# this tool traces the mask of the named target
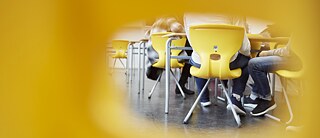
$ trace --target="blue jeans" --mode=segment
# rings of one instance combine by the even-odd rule
[[[241,76],[238,78],[233,79],[233,87],[232,92],[241,96],[242,98],[244,92],[249,75],[248,69],[247,65],[250,58],[239,53],[236,59],[232,62],[229,64],[230,70],[241,68],[242,72]],[[195,77],[195,79],[199,93],[202,90],[207,80],[208,79],[204,79]],[[209,95],[208,88],[205,88],[205,90],[202,96],[201,98],[200,96],[200,102],[206,102],[210,100]],[[190,60],[190,64],[198,68],[200,68],[201,65],[196,63],[191,59]]]
[[[252,90],[254,95],[256,95],[260,98],[265,99],[270,99],[271,97],[271,93],[269,83],[267,76],[267,73],[282,69],[289,70],[299,70],[303,67],[302,66],[300,59],[295,56],[288,57],[272,56],[267,56],[263,57],[257,57],[250,60],[248,64],[248,69],[251,76],[254,81],[253,89]],[[290,64],[293,63],[295,64]]]

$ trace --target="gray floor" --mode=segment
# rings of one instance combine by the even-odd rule
[[[182,123],[185,116],[196,98],[196,95],[187,95],[186,99],[183,99],[181,95],[176,95],[174,91],[175,87],[175,83],[171,77],[171,85],[169,109],[169,114],[164,113],[165,77],[164,74],[151,99],[148,99],[148,94],[155,82],[146,78],[145,85],[145,90],[138,94],[138,74],[136,69],[133,75],[132,81],[129,81],[124,91],[128,98],[128,105],[134,114],[139,118],[147,119],[149,121],[155,124],[160,129],[166,129],[173,127],[186,134],[187,137],[190,134],[195,134],[198,136],[211,136],[218,133],[224,136],[240,136],[250,134],[250,136],[263,136],[274,135],[274,133],[282,135],[286,135],[284,123],[280,123],[265,117],[253,117],[249,115],[251,108],[246,108],[247,112],[246,116],[241,117],[242,126],[238,128],[232,114],[232,112],[226,109],[226,104],[222,101],[218,101],[217,104],[204,108],[199,105],[196,108],[188,124],[184,124]],[[276,101],[278,106],[273,114],[284,120],[288,119],[287,109],[285,107],[282,94],[276,91]],[[115,69],[112,76],[117,76],[115,80],[120,84],[126,81],[125,70],[123,69]],[[191,80],[190,89],[194,89],[194,85],[192,79]],[[248,87],[245,93],[246,94],[250,93],[250,88]],[[213,82],[209,85],[213,90]],[[214,95],[211,91],[211,97]]]

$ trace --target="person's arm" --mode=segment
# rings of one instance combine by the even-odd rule
[[[283,57],[285,56],[289,56],[289,50],[287,45],[286,47],[280,48],[275,49],[266,51],[262,51],[257,55],[261,57],[262,56],[279,56]]]
[[[286,46],[282,48],[279,48],[266,51],[261,51],[259,54],[258,52],[258,56],[279,56],[283,57],[290,56],[290,51],[291,39],[290,39]]]

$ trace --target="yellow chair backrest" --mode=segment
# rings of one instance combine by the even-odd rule
[[[262,42],[254,42],[250,41],[251,49],[252,50],[260,50],[261,48]],[[248,37],[250,37],[263,38],[263,36],[259,34],[247,34]],[[253,58],[257,56],[258,52],[251,52],[251,58]]]
[[[165,58],[166,48],[166,43],[168,39],[168,37],[161,37],[164,35],[172,33],[173,32],[158,32],[160,33],[155,33],[151,35],[151,38],[152,46],[155,50],[158,53],[159,57],[158,61],[154,64],[151,66],[161,68],[165,68],[166,56]],[[173,46],[177,46],[184,47],[186,42],[186,38],[181,38],[183,39],[173,40],[171,45]],[[180,68],[184,66],[184,63],[179,63],[177,59],[171,59],[171,68]],[[182,50],[171,50],[171,56],[178,56],[181,51]]]
[[[128,47],[129,41],[127,40],[113,40],[112,43],[113,50],[114,48],[116,51],[115,55],[113,55],[113,58],[127,58],[126,53],[126,51]]]
[[[239,77],[241,74],[241,69],[230,70],[229,65],[231,57],[241,48],[244,36],[244,28],[236,26],[229,25],[207,24],[200,25],[190,26],[190,43],[194,51],[198,53],[200,57],[201,61],[201,68],[192,67],[190,71],[192,75],[197,77],[204,78],[212,78],[229,79]]]

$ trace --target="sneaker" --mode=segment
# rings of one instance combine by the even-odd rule
[[[208,102],[200,102],[201,106],[203,107],[207,107],[211,105],[212,104],[211,101],[206,101]]]
[[[184,87],[182,87],[183,92],[188,95],[193,95],[195,92],[188,89]],[[177,94],[181,94],[180,90],[179,90],[178,86],[176,86],[175,93]]]
[[[260,116],[266,114],[267,112],[272,110],[276,108],[277,106],[273,98],[272,99],[271,101],[270,101],[262,99],[257,99],[259,100],[258,103],[258,105],[249,113],[253,116]]]
[[[241,103],[240,96],[239,95],[236,96],[239,96],[238,98],[234,97],[233,95],[235,95],[234,93],[230,98],[232,103],[233,104],[228,104],[227,107],[228,110],[231,110],[231,105],[232,105],[236,112],[237,113],[241,115],[246,115],[246,110],[244,108]]]
[[[257,98],[254,100],[249,97],[251,96],[245,96],[243,99],[244,107],[256,108],[255,107],[257,106],[258,102],[258,98]]]

